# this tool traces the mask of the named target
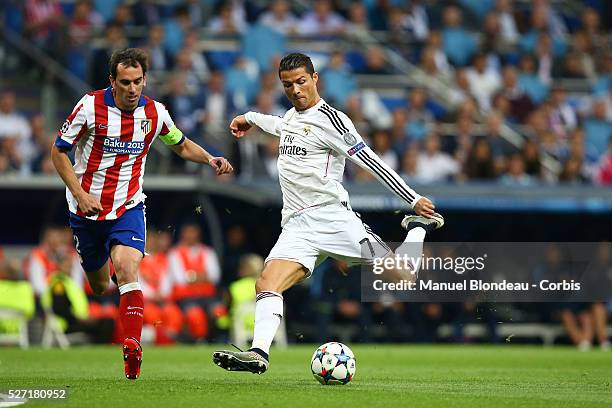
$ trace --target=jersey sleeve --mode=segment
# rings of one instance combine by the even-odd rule
[[[321,137],[324,144],[336,152],[352,161],[375,177],[398,197],[406,202],[413,208],[422,197],[406,184],[404,180],[377,155],[365,142],[357,130],[348,116],[343,113],[328,107],[322,107],[320,110],[324,116],[321,125],[323,129],[323,133]]]
[[[159,136],[160,139],[164,144],[172,146],[173,145],[178,145],[184,142],[186,138],[181,131],[181,130],[176,127],[168,111],[164,106],[160,104],[160,120],[162,121],[162,125]]]
[[[282,128],[283,118],[277,116],[271,115],[267,115],[251,111],[249,111],[244,115],[246,120],[250,125],[259,127],[263,131],[270,134],[280,137]]]
[[[59,131],[54,145],[60,149],[70,151],[88,131],[87,114],[87,107],[89,95],[85,95],[76,105],[71,114],[69,115]]]

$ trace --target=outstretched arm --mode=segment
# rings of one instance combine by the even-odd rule
[[[433,215],[435,207],[429,199],[421,196],[406,184],[404,180],[373,151],[368,147],[357,131],[351,120],[343,113],[328,107],[321,112],[327,117],[321,122],[324,132],[321,139],[333,150],[351,160],[374,176],[398,197],[409,204],[417,214],[427,217]]]
[[[230,124],[230,128],[232,135],[238,138],[245,136],[247,131],[253,126],[256,126],[265,132],[280,137],[281,133],[282,121],[283,119],[277,116],[261,114],[259,113],[250,111],[243,115],[239,115],[232,120]]]
[[[177,155],[186,160],[198,163],[211,165],[218,175],[234,172],[233,168],[229,162],[223,157],[214,157],[199,145],[185,137],[181,131],[175,126],[168,112],[163,108],[162,113],[163,126],[159,137],[162,142],[170,147]]]
[[[375,177],[397,196],[407,202],[414,210],[416,214],[429,217],[434,214],[435,207],[429,199],[421,196],[405,183],[406,182],[373,151],[366,146],[353,155],[348,157]]]
[[[177,155],[186,160],[198,163],[210,165],[215,170],[217,175],[233,172],[233,168],[227,159],[220,157],[215,157],[213,156],[200,146],[194,142],[188,139],[184,139],[184,141],[178,144],[169,146]]]

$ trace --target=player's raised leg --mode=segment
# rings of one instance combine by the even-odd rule
[[[304,278],[307,272],[300,263],[279,259],[272,259],[266,265],[261,275],[256,282],[256,298],[255,325],[252,346],[249,350],[242,352],[224,350],[213,352],[213,362],[228,371],[248,371],[254,373],[261,374],[267,370],[269,365],[269,355],[270,347],[283,317],[283,300],[282,293]]]
[[[433,213],[429,218],[421,215],[411,215],[404,217],[401,223],[402,227],[407,230],[407,235],[404,241],[390,256],[410,260],[410,263],[398,262],[395,268],[391,268],[385,271],[384,278],[390,281],[397,282],[403,280],[415,282],[418,276],[421,258],[423,251],[423,246],[426,234],[440,228],[444,225],[444,218],[438,213]]]
[[[121,326],[122,324],[124,334],[123,351],[125,374],[128,379],[137,379],[140,374],[140,368],[142,361],[142,350],[140,343],[144,312],[144,301],[143,296],[138,278],[138,266],[144,254],[137,249],[122,245],[114,245],[111,250],[111,257],[117,277],[120,296],[120,304],[119,309]]]

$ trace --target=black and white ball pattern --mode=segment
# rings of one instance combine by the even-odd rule
[[[311,364],[311,370],[313,375],[321,384],[328,385],[334,385],[338,384],[343,385],[349,383],[354,377],[356,370],[356,360],[354,354],[348,346],[338,342],[328,342],[317,348],[312,357]]]

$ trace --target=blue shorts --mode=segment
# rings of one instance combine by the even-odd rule
[[[69,223],[72,230],[76,249],[80,256],[83,269],[87,272],[94,272],[101,268],[108,260],[112,246],[117,245],[129,246],[138,250],[144,254],[146,233],[145,224],[145,207],[143,202],[128,210],[119,219],[99,221],[91,220],[70,213]]]

